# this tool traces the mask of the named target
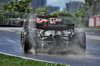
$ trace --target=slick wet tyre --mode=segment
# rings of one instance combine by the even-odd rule
[[[79,32],[75,33],[71,39],[71,42],[70,40],[72,50],[76,53],[80,53],[84,54],[86,50],[86,36],[84,32]]]
[[[23,49],[25,53],[31,53],[29,51],[32,47],[31,43],[29,41],[28,36],[25,36],[25,40],[23,45]]]

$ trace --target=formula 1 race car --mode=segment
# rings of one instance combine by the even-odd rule
[[[76,25],[72,24],[65,23],[67,24],[65,24],[61,21],[58,20],[61,19],[56,17],[58,16],[37,16],[36,19],[28,19],[25,21],[23,26],[24,28],[21,33],[21,45],[25,53],[35,53],[35,54],[39,52],[52,54],[53,53],[63,53],[70,52],[81,53],[85,53],[86,49],[86,36],[84,32],[79,32],[75,31],[74,26]]]

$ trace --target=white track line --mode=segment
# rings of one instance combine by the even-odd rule
[[[100,36],[88,35],[86,35],[86,38],[98,40],[100,40]]]

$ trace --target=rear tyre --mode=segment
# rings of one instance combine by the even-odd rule
[[[84,32],[78,32],[76,33],[75,33],[71,39],[70,44],[71,42],[71,48],[75,53],[84,54],[86,50],[86,36]]]
[[[37,54],[39,50],[41,43],[41,41],[38,36],[37,31],[30,31],[32,32],[28,31],[26,34],[22,33],[21,36],[21,44],[23,49],[25,53]],[[23,37],[23,35],[24,35],[24,36]]]
[[[22,34],[21,35],[21,45],[23,49],[24,52],[27,53],[32,53],[30,52],[29,51],[32,47],[31,43],[30,43],[27,33],[26,35]]]

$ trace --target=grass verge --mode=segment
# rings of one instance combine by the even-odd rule
[[[29,59],[25,59],[17,57],[7,55],[1,54],[0,55],[0,66],[68,66],[70,65],[66,65],[54,63],[50,63],[39,61],[31,60]]]

